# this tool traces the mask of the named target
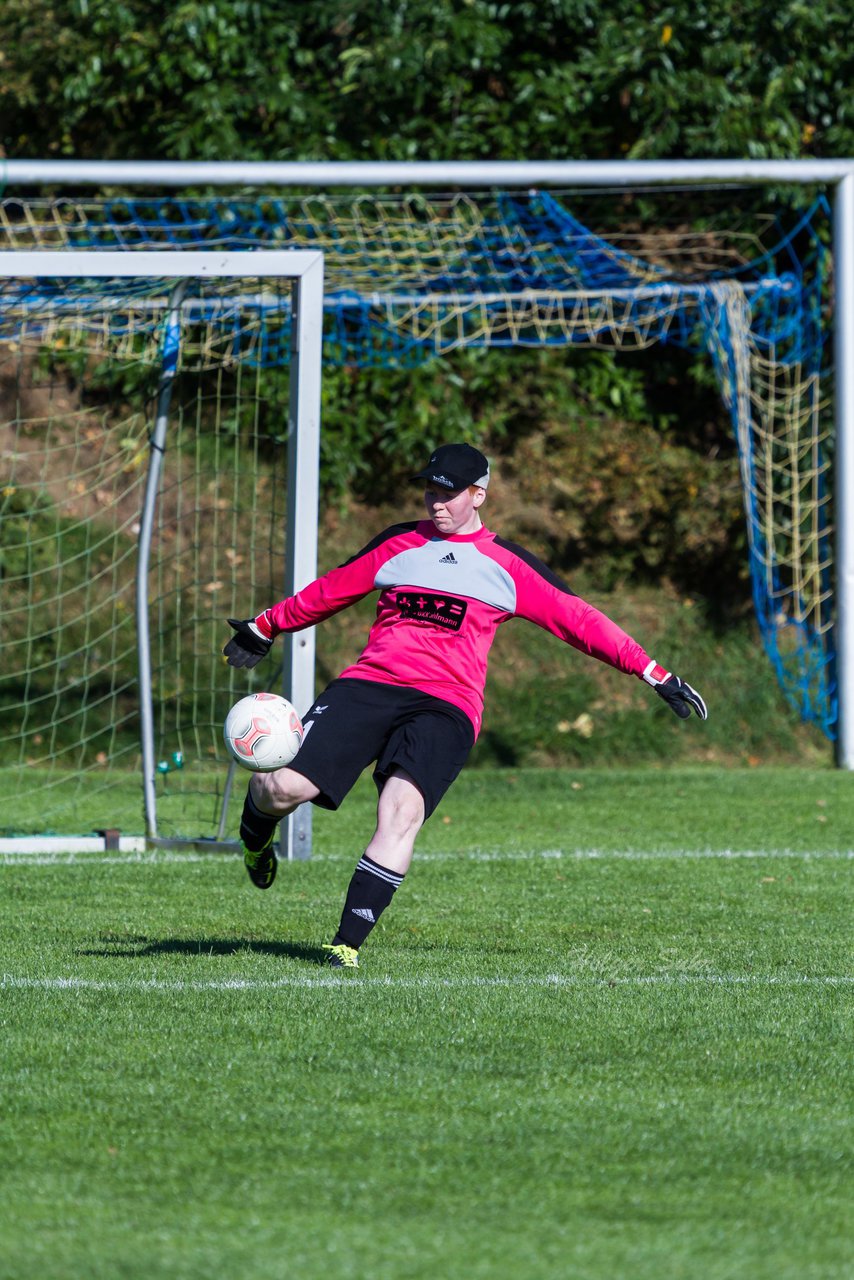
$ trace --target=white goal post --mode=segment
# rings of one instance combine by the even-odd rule
[[[176,360],[170,360],[170,326],[176,330],[173,355],[177,350],[183,292],[190,281],[278,281],[291,282],[291,349],[287,435],[287,495],[283,595],[290,595],[317,576],[320,410],[324,262],[322,252],[289,250],[242,252],[172,251],[31,251],[0,252],[0,279],[30,281],[167,281],[168,303],[163,369],[158,390],[143,508],[140,519],[137,573],[137,614],[141,747],[147,842],[158,843],[155,755],[149,653],[149,622],[146,593],[149,545],[158,492],[161,462],[169,431],[169,398]],[[286,638],[281,691],[297,705],[306,709],[314,699],[315,667],[314,632],[310,629]],[[281,856],[308,857],[311,849],[311,810],[305,805],[284,824]],[[246,599],[247,611],[255,603]]]

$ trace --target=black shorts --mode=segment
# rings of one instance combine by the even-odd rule
[[[464,712],[452,704],[420,691],[358,679],[346,678],[334,680],[318,698],[303,719],[305,734],[302,746],[289,767],[309,779],[321,791],[313,803],[328,809],[336,810],[365,768],[376,761],[373,777],[379,791],[395,766],[406,771],[421,791],[425,804],[425,818],[430,816],[466,762],[474,742],[474,727]]]

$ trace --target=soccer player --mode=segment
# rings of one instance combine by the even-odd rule
[[[704,700],[689,684],[661,666],[609,618],[576,595],[534,555],[490,531],[481,520],[490,477],[488,460],[468,443],[441,445],[413,480],[423,481],[427,519],[397,524],[386,529],[342,565],[250,620],[228,620],[235,632],[222,651],[233,667],[253,667],[269,652],[277,635],[311,626],[378,590],[377,615],[362,654],[323,691],[305,716],[303,744],[289,767],[251,777],[239,828],[245,865],[253,885],[265,890],[273,883],[278,865],[272,846],[277,823],[306,801],[335,811],[369,763],[379,792],[376,829],[350,881],[338,930],[326,948],[331,966],[357,969],[359,950],[401,884],[411,862],[416,836],[464,765],[480,729],[489,650],[499,625],[514,617],[528,619],[579,650],[651,685],[680,718],[708,716]]]

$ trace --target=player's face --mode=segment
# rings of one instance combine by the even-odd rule
[[[485,490],[475,487],[471,487],[460,490],[450,490],[429,484],[425,488],[425,504],[428,514],[439,532],[445,535],[466,534],[476,531],[481,525],[478,509],[486,497]]]

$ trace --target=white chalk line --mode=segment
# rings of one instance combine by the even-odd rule
[[[805,851],[801,850],[756,850],[710,849],[655,851],[651,850],[602,850],[593,848],[569,850],[553,849],[537,850],[491,851],[482,850],[415,852],[414,862],[501,862],[549,860],[584,861],[623,861],[748,860],[775,859],[848,861],[854,859],[854,850]],[[109,854],[91,853],[51,853],[26,851],[0,854],[0,866],[53,867],[59,866],[146,865],[190,864],[239,858],[239,854],[232,854],[221,851],[183,851],[152,850],[142,853]],[[346,862],[347,855],[328,855],[312,854],[311,862]]]
[[[290,989],[337,988],[384,988],[437,990],[448,989],[519,988],[642,987],[647,986],[689,987],[694,986],[737,987],[845,987],[854,984],[854,976],[840,975],[684,974],[652,974],[617,977],[577,974],[550,974],[541,976],[487,977],[474,976],[454,978],[431,976],[398,978],[391,976],[369,977],[363,974],[291,975],[269,980],[237,978],[214,980],[146,979],[106,980],[77,977],[30,977],[4,973],[0,978],[0,990],[42,990],[64,992],[133,992],[146,993],[267,992]]]

